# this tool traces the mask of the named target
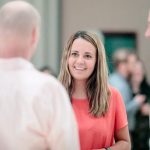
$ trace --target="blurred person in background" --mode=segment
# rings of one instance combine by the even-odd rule
[[[147,29],[145,33],[145,36],[150,38],[150,12],[149,10],[148,21],[148,25]]]
[[[121,96],[119,92],[108,84],[108,73],[106,61],[105,50],[103,45],[99,38],[94,34],[90,32],[84,31],[78,31],[72,35],[68,41],[66,46],[64,49],[62,58],[61,67],[59,78],[62,83],[65,87],[69,94],[76,117],[78,123],[80,140],[81,150],[130,150],[131,145],[129,135],[127,117],[124,103]]]
[[[145,69],[144,64],[139,60],[134,64],[132,72],[130,78],[130,82],[133,94],[133,96],[135,96],[139,94],[143,94],[147,97],[146,98],[145,102],[141,105],[139,110],[136,113],[135,134],[135,138],[133,139],[134,143],[134,150],[148,150],[149,148],[149,137],[150,133],[149,124],[150,104],[150,86],[148,82],[147,81]]]
[[[2,6],[0,10],[0,149],[3,150],[69,150],[79,150],[78,135],[75,119],[67,94],[61,84],[51,76],[47,76],[38,71],[34,67],[29,61],[35,50],[38,42],[40,23],[40,15],[34,7],[25,1],[11,1]]]
[[[145,99],[145,96],[140,94],[136,95],[133,99],[132,95],[132,91],[129,84],[128,80],[129,72],[127,63],[128,51],[127,49],[119,49],[115,51],[113,55],[114,71],[111,75],[110,73],[109,80],[110,84],[120,91],[121,94],[125,103],[126,109],[128,116],[129,129],[132,140],[133,140],[134,136],[135,124],[135,116],[136,112],[140,109],[140,107],[143,103]]]
[[[132,74],[132,72],[134,69],[134,67],[136,63],[139,59],[139,57],[135,51],[131,50],[129,52],[128,50],[127,63],[128,71],[129,73],[128,78],[130,78],[130,74]]]
[[[150,12],[149,10],[148,21],[148,26],[146,31],[145,36],[150,37]],[[149,113],[149,115],[150,115],[150,114]],[[149,145],[150,145],[150,144],[149,143]]]
[[[146,37],[150,38],[150,11],[149,9],[148,20],[148,26],[146,31],[145,34]],[[150,113],[149,115],[149,123],[150,125]],[[149,139],[149,149],[150,147],[150,137]],[[150,127],[150,126],[149,126],[149,127]]]

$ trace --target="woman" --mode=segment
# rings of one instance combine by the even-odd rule
[[[135,64],[133,69],[132,72],[130,80],[131,86],[133,92],[133,96],[135,96],[139,94],[142,94],[146,96],[146,100],[145,101],[142,105],[138,112],[136,114],[135,134],[134,136],[133,143],[134,147],[132,148],[135,150],[145,150],[149,149],[149,131],[150,133],[149,126],[149,122],[150,104],[150,86],[148,82],[147,83],[146,75],[144,67],[144,65],[139,59]]]
[[[65,87],[69,94],[72,104],[77,120],[79,129],[80,141],[81,150],[92,150],[96,149],[101,150],[130,150],[130,142],[128,129],[127,120],[125,109],[122,99],[119,93],[113,88],[108,85],[108,74],[104,48],[102,44],[99,40],[97,36],[91,33],[84,31],[79,31],[72,35],[67,44],[64,50],[62,60],[60,73],[59,78],[62,83]]]

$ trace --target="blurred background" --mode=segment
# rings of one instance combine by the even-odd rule
[[[69,0],[26,0],[35,6],[39,11],[42,17],[41,38],[39,43],[37,52],[32,61],[38,69],[48,66],[53,71],[55,75],[58,75],[60,63],[61,56],[63,48],[70,35],[78,30],[88,30],[96,32],[99,34],[103,41],[106,49],[110,71],[112,71],[111,58],[112,54],[117,48],[124,47],[130,48],[135,50],[143,61],[146,67],[148,79],[150,82],[150,68],[149,70],[150,62],[150,41],[144,37],[144,35],[147,25],[147,20],[148,12],[150,8],[150,0],[87,0],[77,0],[73,1]],[[0,0],[0,5],[1,5],[11,0]]]

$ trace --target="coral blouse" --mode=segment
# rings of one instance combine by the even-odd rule
[[[109,102],[109,107],[108,112],[104,115],[106,116],[99,117],[97,118],[93,116],[89,113],[89,104],[87,99],[80,99],[72,98],[72,103],[73,107],[76,117],[78,125],[79,131],[80,142],[81,150],[87,150],[98,149],[112,146],[115,141],[114,140],[114,135],[116,131],[126,126],[127,126],[127,118],[125,106],[123,102],[122,98],[119,92],[115,89],[111,87],[110,89],[111,91],[111,96]]]

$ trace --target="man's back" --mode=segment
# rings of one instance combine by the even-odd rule
[[[78,136],[75,122],[73,113],[66,93],[60,84],[54,78],[44,74],[38,72],[34,68],[30,63],[23,59],[19,58],[15,59],[0,59],[0,109],[0,150],[45,150],[49,149],[56,150],[79,150],[78,141]]]

